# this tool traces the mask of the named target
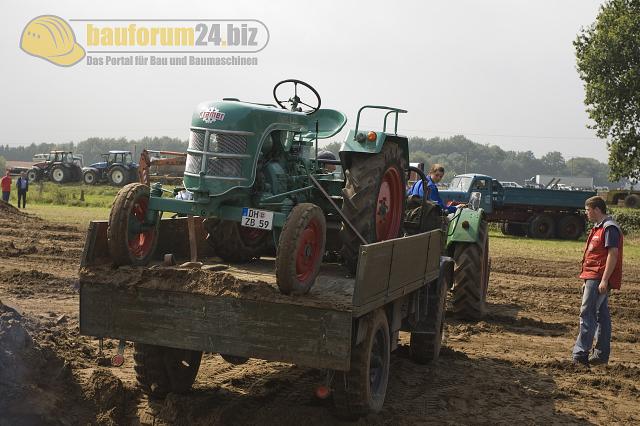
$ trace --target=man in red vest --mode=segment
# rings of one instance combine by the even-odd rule
[[[604,200],[599,197],[591,197],[585,201],[586,216],[594,225],[588,236],[582,262],[582,269],[579,277],[584,280],[579,332],[573,351],[573,362],[588,366],[608,363],[610,352],[611,328],[611,322],[608,304],[609,289],[621,289],[623,250],[623,235],[619,226],[607,213],[607,208]],[[595,349],[591,350],[594,337],[596,338]]]

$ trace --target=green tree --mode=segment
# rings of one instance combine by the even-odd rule
[[[560,152],[556,151],[551,151],[540,158],[544,166],[545,173],[554,174],[560,174],[565,172],[566,167],[566,163],[564,158]]]
[[[5,175],[6,163],[4,157],[0,156],[0,177]]]
[[[589,27],[581,31],[574,42],[576,52],[578,73],[585,84],[585,102],[588,114],[595,124],[588,126],[594,129],[600,138],[608,138],[610,175],[611,181],[626,177],[640,178],[640,0],[611,0],[602,5],[595,22]]]

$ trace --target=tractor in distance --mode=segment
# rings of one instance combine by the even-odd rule
[[[123,186],[131,182],[137,181],[138,174],[138,164],[134,162],[130,151],[111,150],[107,153],[102,155],[103,160],[83,168],[83,182],[88,185],[92,185],[100,183],[108,183],[115,186]]]
[[[41,160],[35,163],[27,173],[28,181],[35,182],[50,180],[59,184],[70,182],[79,182],[82,178],[82,158],[78,156],[74,156],[72,152],[62,151],[52,151],[48,154],[43,154]]]

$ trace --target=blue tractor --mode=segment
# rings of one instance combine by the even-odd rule
[[[133,161],[131,152],[127,151],[119,151],[113,150],[106,154],[102,154],[103,161],[95,163],[83,168],[83,182],[88,185],[92,185],[100,183],[108,183],[115,186],[123,186],[127,184],[138,180],[138,164]]]

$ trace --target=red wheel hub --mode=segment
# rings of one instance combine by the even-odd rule
[[[394,167],[390,167],[385,172],[381,183],[376,206],[376,241],[381,241],[398,237],[402,220],[404,191],[403,182],[399,170]]]
[[[149,254],[152,247],[153,239],[155,237],[153,229],[144,230],[140,232],[132,231],[132,224],[135,227],[142,227],[144,224],[148,206],[148,198],[138,198],[131,210],[129,217],[129,231],[128,246],[131,254],[138,258],[142,258]]]
[[[317,261],[322,255],[321,251],[323,235],[320,223],[316,220],[311,220],[302,233],[299,240],[296,253],[296,276],[299,281],[305,281],[312,275]]]

